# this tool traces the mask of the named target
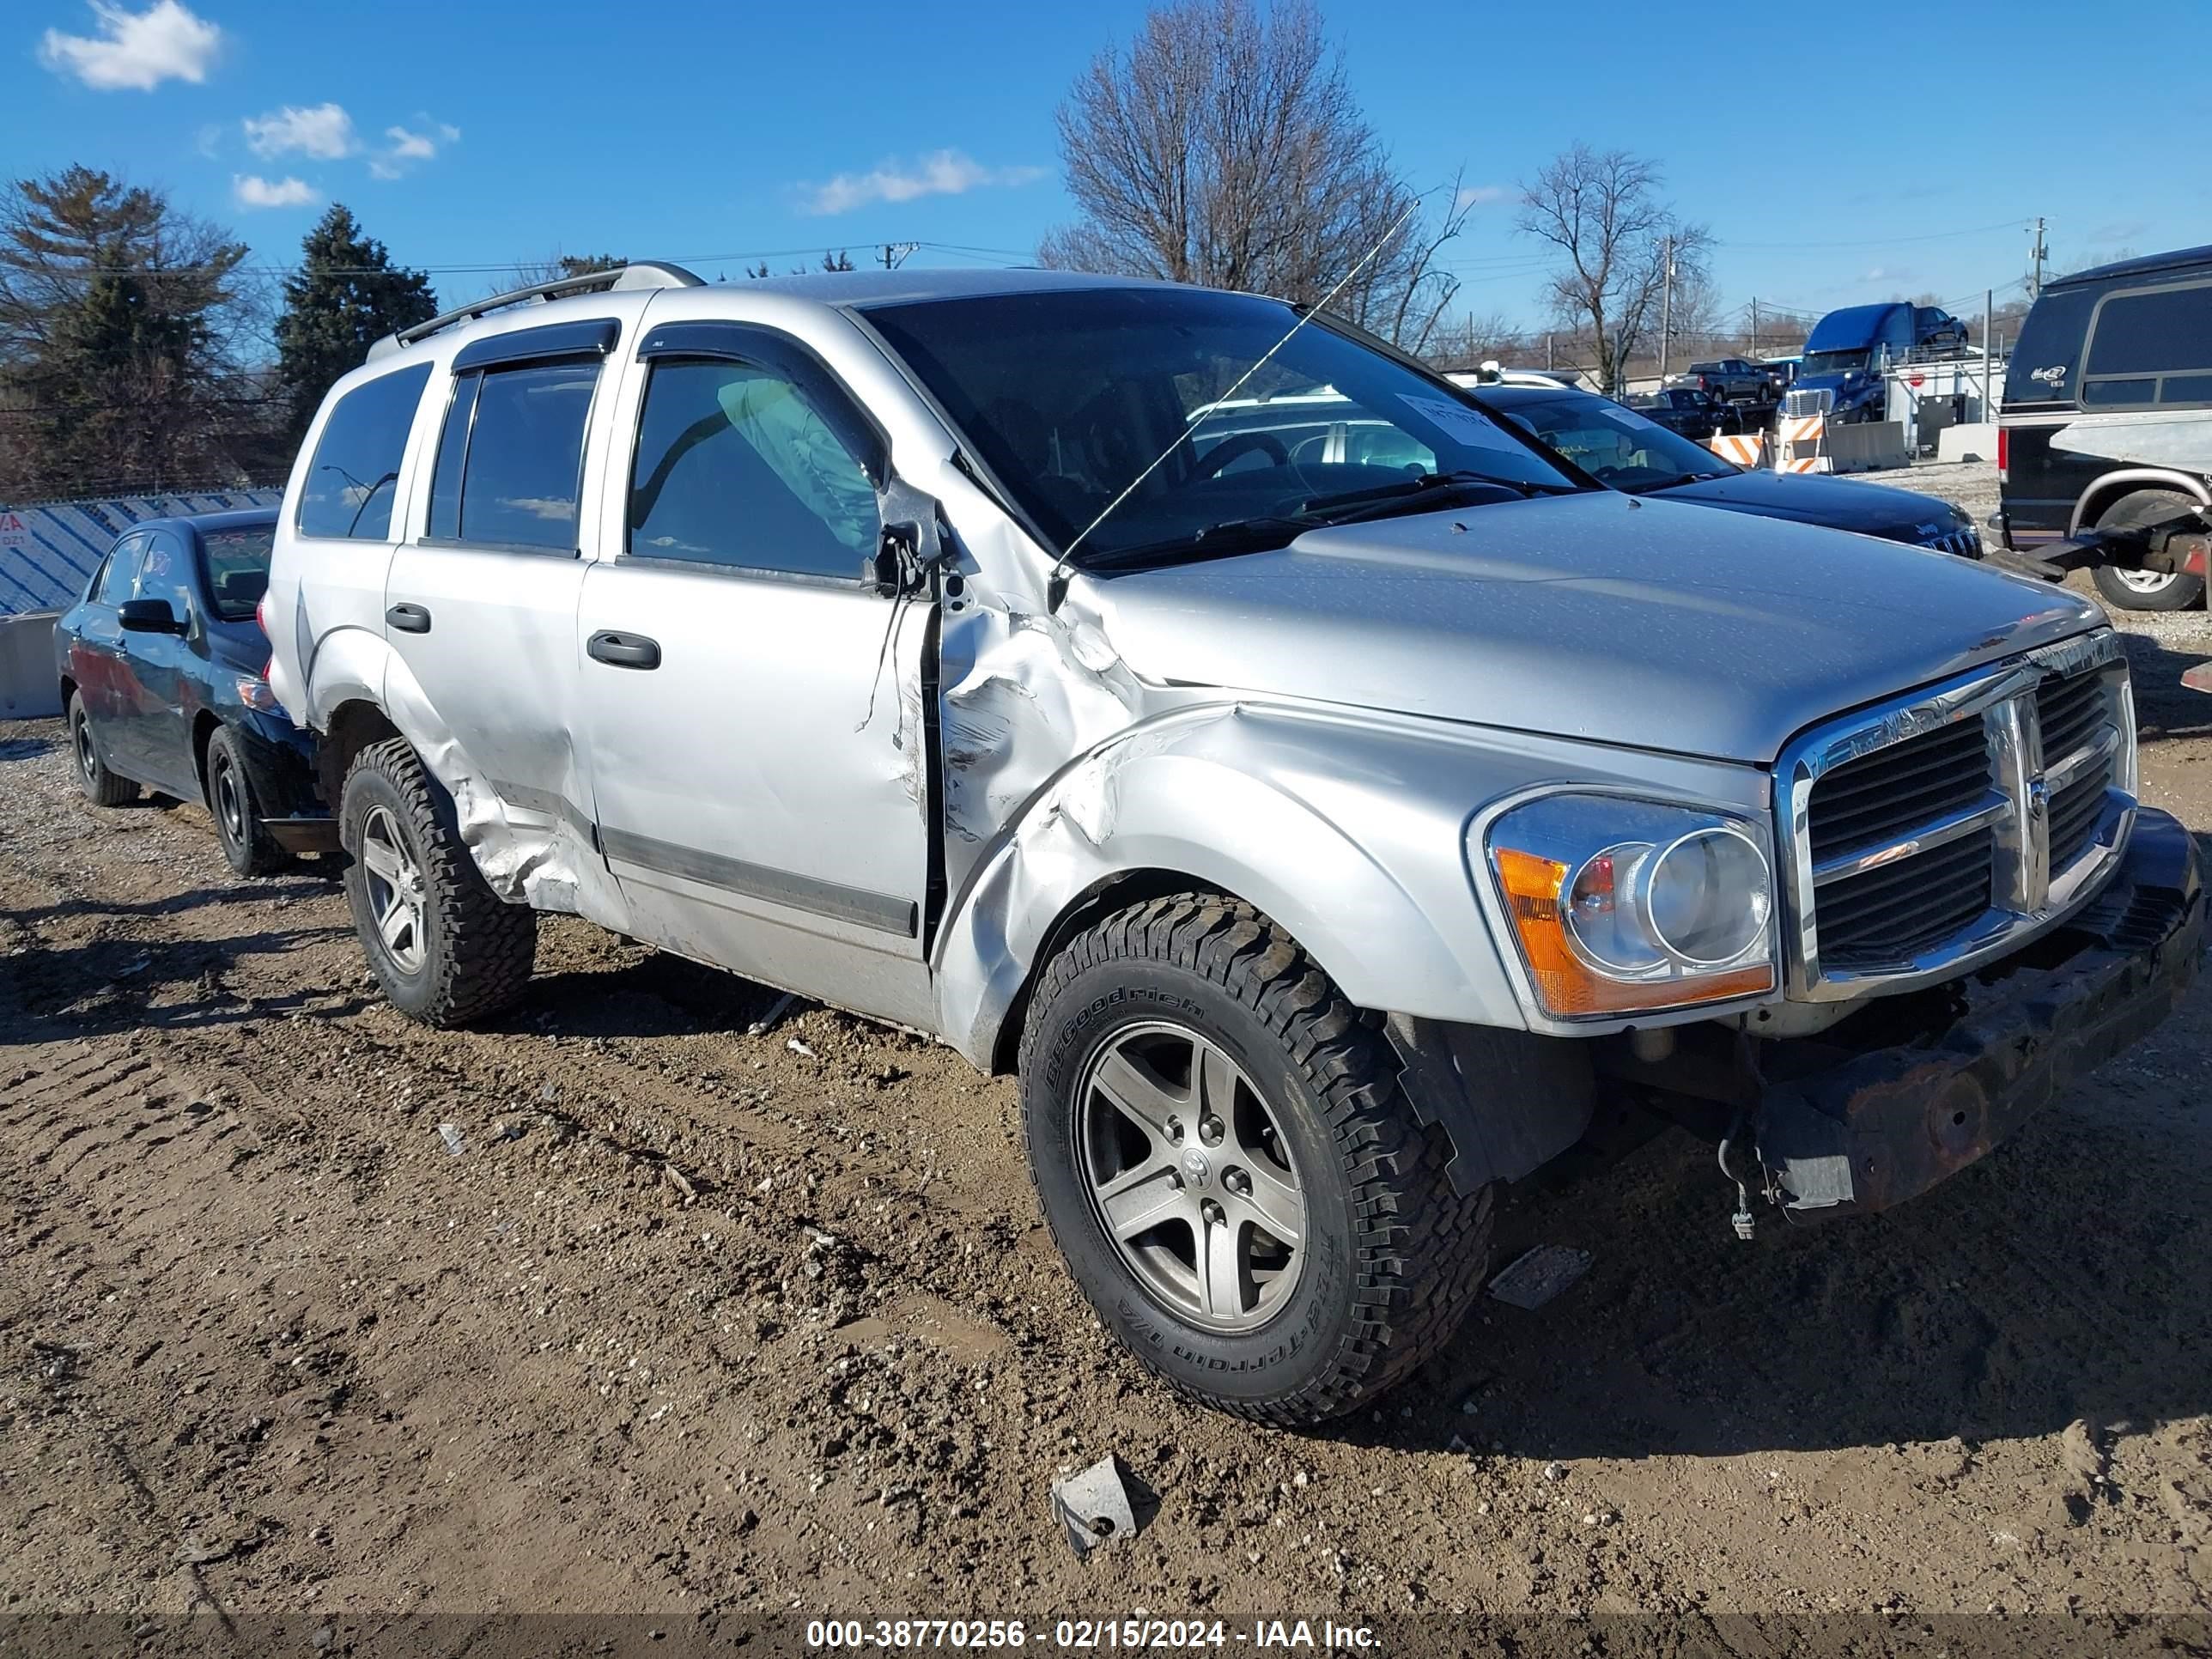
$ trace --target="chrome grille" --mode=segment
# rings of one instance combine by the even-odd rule
[[[1991,791],[1990,760],[1986,734],[1979,720],[1966,720],[1886,746],[1827,770],[1813,786],[1811,829],[1812,851],[1815,864],[1849,849],[1886,843],[1916,825],[1983,800]]]
[[[1993,836],[1985,828],[1917,856],[1832,882],[1819,890],[1821,960],[1826,968],[1876,967],[1903,952],[1911,953],[1941,943],[1981,916],[1991,904]]]
[[[1978,559],[1983,556],[1983,548],[1978,532],[1970,526],[1946,532],[1936,526],[1929,526],[1919,528],[1917,545],[1933,550],[1939,550],[1969,558]]]
[[[1936,980],[2013,946],[2084,900],[2112,864],[2132,821],[2136,781],[2134,719],[2120,643],[2109,631],[2050,647],[1814,730],[1785,749],[1776,778],[1791,925],[1785,929],[1790,994],[1810,1000],[1831,999]]]

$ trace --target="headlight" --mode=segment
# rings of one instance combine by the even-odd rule
[[[1504,813],[1490,826],[1484,851],[1540,1000],[1548,1013],[1566,1018],[1658,1010],[1772,991],[1778,982],[1773,963],[1773,878],[1763,828],[1726,814],[1659,803],[1595,795],[1559,794],[1534,800]]]

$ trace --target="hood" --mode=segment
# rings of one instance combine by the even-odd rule
[[[2071,591],[2000,574],[1952,556],[1793,523],[1595,491],[1310,532],[1284,550],[1119,576],[1079,579],[1109,639],[1133,671],[1148,678],[1273,694],[1596,742],[1749,763],[1770,762],[1792,735],[1819,719],[2095,626],[2102,612]]]
[[[1922,526],[1934,526],[1933,535],[1970,526],[1970,522],[1949,503],[1916,492],[1812,474],[1788,474],[1756,470],[1684,484],[1652,493],[1671,502],[1686,502],[1919,544]]]
[[[1874,369],[1800,374],[1791,384],[1791,391],[1831,390],[1840,401],[1847,395],[1858,398],[1883,385],[1883,376]]]

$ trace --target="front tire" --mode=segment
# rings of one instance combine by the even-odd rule
[[[480,1020],[511,1006],[523,994],[535,963],[536,916],[528,907],[503,902],[485,883],[461,836],[453,801],[404,738],[392,738],[362,750],[348,773],[340,803],[341,842],[352,857],[343,883],[368,961],[390,1002],[422,1024],[445,1029]]]
[[[284,866],[286,856],[262,824],[260,804],[255,798],[242,741],[233,727],[221,726],[210,735],[204,761],[205,801],[215,824],[219,844],[228,866],[240,878],[254,878],[268,875]]]
[[[68,720],[73,755],[81,787],[88,801],[103,807],[121,806],[137,799],[142,786],[110,771],[100,759],[82,692],[72,691],[69,703]]]
[[[2118,609],[2138,611],[2171,612],[2196,608],[2203,601],[2205,579],[2186,573],[2166,574],[2123,570],[2100,565],[2093,569],[2092,580],[2101,598]],[[2196,505],[2191,499],[2173,490],[2146,489],[2128,493],[2100,515],[2095,527],[2100,530],[2153,523]]]
[[[1042,970],[1024,1030],[1020,1084],[1029,1164],[1049,1227],[1079,1285],[1108,1327],[1146,1366],[1189,1398],[1236,1415],[1284,1425],[1318,1423],[1367,1404],[1438,1351],[1458,1328],[1485,1277],[1493,1188],[1458,1195],[1444,1173],[1452,1150],[1443,1131],[1421,1125],[1404,1096],[1389,1044],[1282,929],[1238,901],[1188,894],[1151,902],[1111,916],[1076,938]]]

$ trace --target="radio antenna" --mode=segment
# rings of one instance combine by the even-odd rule
[[[1316,303],[1301,307],[1291,328],[1212,403],[1216,405],[1228,402],[1328,304],[1378,256],[1425,199],[1436,192],[1432,190],[1414,195],[1369,250]],[[1055,563],[1048,583],[1048,608],[1056,611],[1077,550],[1185,441],[1187,434],[1179,434],[1073,538]]]

